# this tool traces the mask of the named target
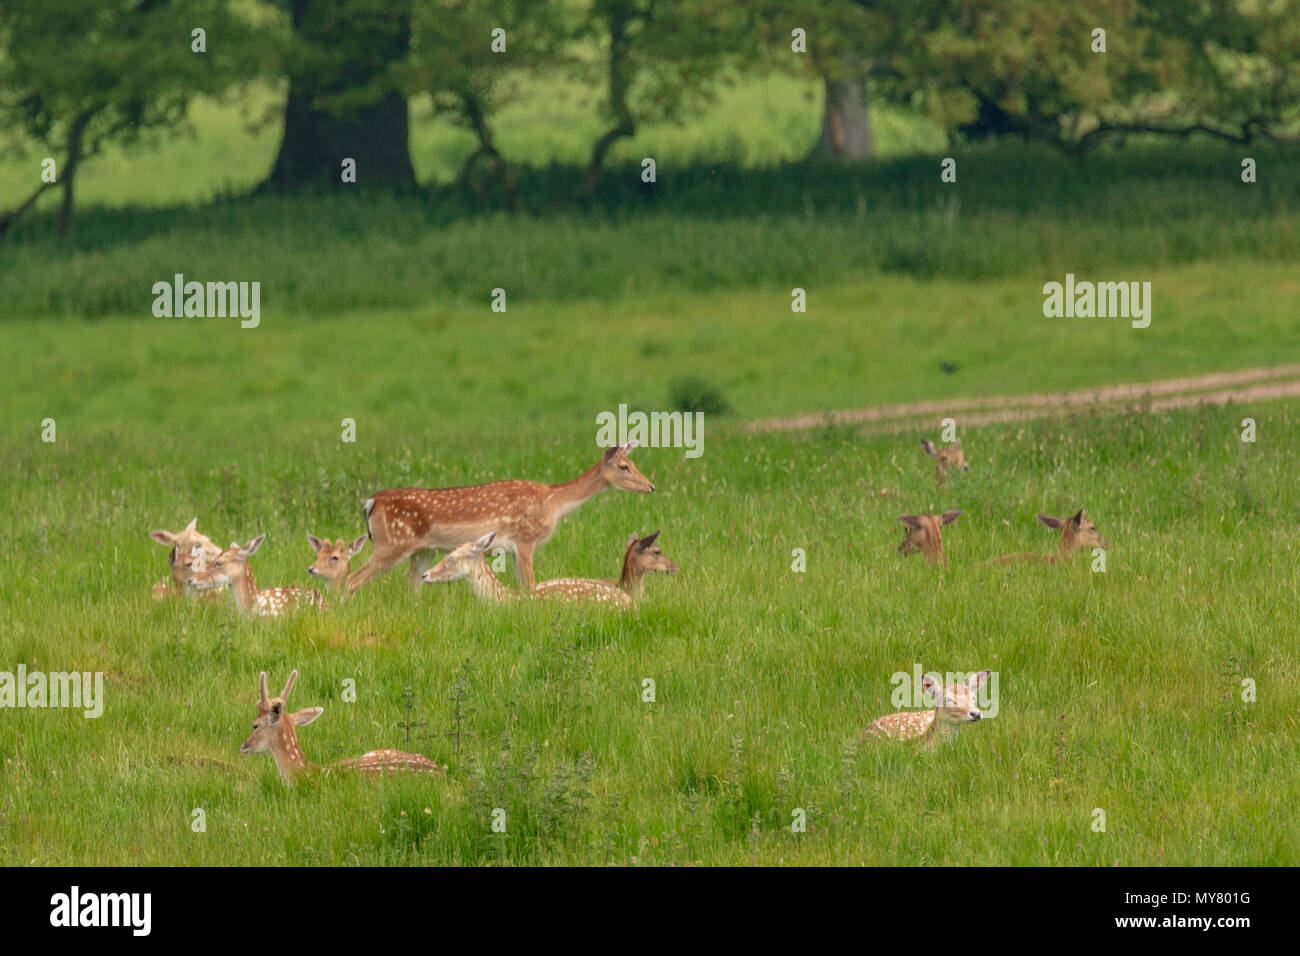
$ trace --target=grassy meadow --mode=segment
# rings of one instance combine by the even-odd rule
[[[1243,187],[1234,148],[1146,144],[1076,162],[1007,144],[963,152],[958,191],[943,194],[936,171],[944,145],[924,123],[887,112],[880,128],[886,158],[860,170],[798,164],[789,142],[816,135],[816,115],[792,80],[718,106],[728,117],[662,133],[689,163],[660,163],[662,190],[646,195],[634,177],[643,139],[631,143],[603,201],[560,210],[484,211],[447,183],[459,154],[455,132],[418,122],[412,136],[425,190],[412,196],[244,197],[275,149],[264,133],[232,160],[182,141],[143,161],[110,155],[92,176],[74,235],[59,240],[45,211],[0,244],[0,459],[8,520],[0,542],[0,670],[104,671],[106,711],[96,720],[68,710],[0,710],[0,862],[7,865],[740,864],[1293,865],[1300,861],[1296,720],[1300,401],[1158,413],[1105,413],[959,429],[972,467],[939,490],[917,440],[939,421],[893,436],[843,426],[761,435],[744,427],[755,419],[895,402],[1046,391],[1300,361],[1296,319],[1299,181],[1271,151],[1273,174]],[[646,447],[633,456],[658,489],[650,497],[608,490],[566,518],[537,557],[537,578],[614,575],[628,534],[655,531],[681,573],[653,579],[631,614],[550,605],[482,606],[462,583],[409,590],[399,568],[339,606],[282,620],[243,620],[229,606],[149,600],[167,558],[147,532],[198,522],[218,543],[269,535],[251,563],[261,586],[309,583],[307,534],[350,538],[363,532],[361,501],[380,487],[460,485],[508,477],[566,481],[596,461],[596,413],[623,404],[650,410],[711,392],[724,408],[706,416],[703,457]],[[445,778],[369,781],[333,776],[285,788],[269,756],[239,756],[254,716],[260,669],[276,690],[299,668],[291,706],[326,708],[298,739],[317,764],[383,747],[417,750],[448,766]],[[935,751],[861,738],[869,721],[892,710],[890,675],[916,668],[999,673],[999,712]],[[173,275],[263,281],[261,327],[242,331],[236,319],[153,319],[151,285]],[[1153,323],[1042,317],[1042,283],[1064,275],[1153,282]],[[1082,506],[1108,540],[1107,567],[987,564],[998,554],[1056,547],[1035,512],[1067,516]],[[520,187],[572,175],[582,136],[547,140],[563,124],[543,117],[501,144],[529,156]],[[965,509],[943,538],[950,568],[898,556],[900,514]],[[214,104],[196,119],[197,142],[213,142],[241,121]],[[793,287],[808,289],[808,313],[790,312]],[[510,295],[505,314],[487,307],[496,286]],[[1245,416],[1258,422],[1258,442],[1240,441]],[[57,442],[40,441],[44,418],[56,420]],[[356,443],[341,442],[342,419],[356,421]]]

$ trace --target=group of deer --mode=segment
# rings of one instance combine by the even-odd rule
[[[1109,547],[1081,508],[1070,518],[1064,519],[1041,513],[1035,517],[1043,524],[1061,532],[1056,553],[1024,552],[998,557],[991,564],[1003,565],[1019,561],[1039,561],[1056,564],[1064,563],[1084,549]],[[898,518],[906,527],[905,536],[897,550],[905,556],[916,553],[923,553],[928,561],[947,565],[947,559],[942,547],[941,528],[957,520],[964,513],[959,508],[939,514],[902,515]],[[953,469],[970,470],[959,442],[939,448],[927,439],[921,439],[924,452],[936,460],[938,484],[942,487],[947,472]]]
[[[674,573],[679,569],[657,545],[658,531],[641,538],[634,533],[627,540],[621,575],[616,579],[561,578],[534,583],[533,553],[550,538],[562,518],[608,487],[650,494],[655,487],[629,460],[634,443],[610,448],[594,466],[569,483],[553,484],[508,480],[467,487],[432,489],[407,488],[379,492],[363,504],[368,533],[349,542],[307,537],[317,557],[308,570],[343,597],[366,582],[409,558],[412,584],[467,580],[480,599],[500,603],[530,597],[589,602],[627,608],[639,594],[645,573]],[[303,587],[258,588],[248,561],[265,540],[265,534],[223,549],[197,530],[197,518],[179,532],[153,531],[150,539],[171,548],[171,580],[154,585],[153,596],[158,599],[193,591],[209,594],[228,589],[241,612],[274,617],[298,606],[324,606],[322,593]],[[311,723],[324,711],[319,706],[288,713],[287,700],[299,672],[294,669],[279,697],[268,697],[265,672],[260,673],[258,710],[252,733],[240,748],[243,754],[270,752],[286,781],[318,768],[304,759],[295,728]],[[390,750],[378,750],[330,765],[329,770],[377,775],[393,772],[439,773],[444,769],[422,755]],[[484,556],[493,547],[515,553],[517,573],[526,590],[514,590],[499,582]],[[375,543],[370,561],[352,576],[349,563],[369,539]],[[422,553],[437,549],[450,550],[444,559],[421,573]]]
[[[923,689],[936,700],[935,708],[919,711],[902,711],[885,715],[868,725],[865,734],[903,740],[921,740],[924,746],[931,747],[941,740],[953,737],[963,725],[981,719],[982,715],[975,696],[991,674],[985,670],[972,675],[966,682],[941,685],[927,674],[922,680]],[[1040,513],[1036,517],[1040,522],[1061,532],[1056,553],[1023,552],[995,558],[992,564],[1002,565],[1023,560],[1057,564],[1065,562],[1085,548],[1108,546],[1081,509],[1068,520]],[[898,549],[904,556],[920,552],[931,562],[947,565],[941,542],[941,528],[956,521],[964,511],[955,509],[940,514],[902,515],[899,519],[906,527],[905,537]],[[938,486],[942,486],[947,472],[953,469],[970,470],[959,441],[940,449],[927,439],[921,439],[924,452],[936,461]]]
[[[500,603],[526,598],[550,598],[626,608],[640,595],[646,573],[675,573],[678,569],[657,544],[658,531],[641,538],[632,533],[626,543],[620,578],[560,578],[534,583],[533,555],[551,536],[560,520],[592,497],[610,487],[650,494],[655,486],[630,462],[631,444],[610,448],[594,466],[569,483],[548,484],[519,480],[503,480],[475,486],[431,489],[413,488],[380,491],[363,504],[368,533],[349,542],[307,536],[316,558],[308,570],[341,598],[408,558],[411,564],[407,579],[413,584],[466,580],[481,600]],[[197,518],[180,532],[153,531],[150,538],[171,548],[171,581],[154,585],[155,599],[192,591],[211,593],[228,589],[241,612],[274,617],[301,606],[324,606],[323,593],[301,586],[259,588],[248,563],[266,535],[222,549],[197,530]],[[523,591],[511,589],[497,578],[485,557],[488,551],[513,552]],[[350,561],[370,540],[375,545],[369,562],[352,575]],[[450,551],[442,561],[424,571],[420,562],[434,549]]]

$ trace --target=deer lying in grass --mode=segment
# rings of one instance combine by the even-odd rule
[[[317,591],[299,586],[264,588],[258,588],[249,563],[249,557],[258,550],[265,538],[263,533],[242,546],[235,542],[207,564],[206,569],[193,571],[188,585],[199,592],[228,586],[239,610],[246,614],[261,616],[276,616],[303,606],[319,607],[323,605],[322,595]]]
[[[534,585],[533,552],[550,538],[560,520],[592,497],[610,487],[645,493],[654,492],[654,486],[627,458],[636,443],[610,448],[592,468],[567,483],[548,484],[512,479],[473,486],[432,489],[410,488],[380,491],[365,502],[364,511],[374,550],[368,563],[350,578],[349,593],[408,557],[412,558],[408,578],[418,584],[418,552],[434,549],[450,550],[495,531],[499,546],[514,552],[519,579],[530,592]]]
[[[970,467],[966,460],[959,441],[942,447],[937,447],[927,439],[922,438],[921,445],[926,454],[935,459],[937,464],[937,484],[942,486],[947,472],[954,467],[964,471],[968,471]]]
[[[926,693],[937,701],[934,709],[918,711],[900,711],[882,716],[868,725],[863,734],[900,740],[923,739],[923,746],[932,747],[941,740],[953,738],[963,725],[980,720],[983,714],[977,705],[976,694],[990,676],[990,670],[984,670],[969,677],[965,684],[955,682],[943,688],[929,674],[922,676],[922,685]]]
[[[919,552],[923,553],[928,561],[932,563],[938,562],[946,566],[948,562],[942,548],[941,537],[941,527],[954,522],[963,514],[962,510],[948,510],[941,515],[926,514],[916,515],[903,515],[898,518],[907,528],[904,539],[897,550],[905,556]]]
[[[994,560],[994,565],[1003,565],[1018,561],[1039,561],[1056,564],[1065,562],[1084,549],[1109,548],[1108,544],[1100,535],[1095,526],[1085,515],[1081,508],[1075,515],[1068,519],[1061,519],[1047,514],[1037,514],[1037,519],[1048,527],[1061,530],[1057,552],[1053,553],[1024,552],[1002,556]]]
[[[348,544],[340,537],[332,545],[327,538],[323,540],[309,534],[308,540],[316,555],[316,559],[308,568],[308,573],[325,581],[330,591],[337,596],[345,596],[350,573],[350,561],[364,546],[368,539],[366,535],[361,536]]]
[[[323,713],[323,707],[309,707],[294,713],[287,712],[287,700],[298,675],[296,668],[291,673],[280,697],[268,699],[266,671],[260,672],[258,713],[251,734],[239,748],[242,754],[271,752],[282,778],[288,783],[306,772],[321,769],[305,760],[297,741],[296,727],[308,725]],[[369,752],[361,756],[339,761],[324,769],[361,773],[372,777],[395,772],[440,773],[444,769],[424,756],[400,751],[383,749]]]
[[[667,557],[655,542],[661,532],[657,531],[643,538],[638,538],[634,532],[630,535],[626,549],[620,578],[591,579],[581,578],[564,578],[549,580],[536,585],[533,592],[535,596],[575,600],[598,600],[612,589],[617,589],[627,596],[629,604],[641,595],[644,576],[648,573],[676,573],[679,569],[676,563]]]
[[[223,550],[195,527],[198,519],[194,518],[182,531],[175,533],[164,530],[153,530],[148,537],[155,542],[171,547],[170,560],[171,580],[158,582],[152,588],[151,593],[154,600],[161,600],[172,597],[178,597],[186,593],[186,586],[196,559],[196,548],[200,549],[205,559],[213,559]],[[215,594],[206,597],[220,599]]]
[[[633,603],[631,595],[611,579],[559,579],[538,584],[532,591],[526,592],[512,590],[501,583],[487,564],[483,554],[491,548],[496,535],[491,532],[474,541],[459,545],[437,564],[423,573],[420,579],[426,583],[441,583],[466,580],[478,598],[487,603],[508,603],[524,598],[554,598],[562,600],[592,602],[621,608],[628,608]]]

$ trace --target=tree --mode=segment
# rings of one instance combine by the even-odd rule
[[[579,71],[584,78],[600,77],[606,93],[602,111],[610,123],[595,143],[577,192],[582,196],[594,195],[611,148],[621,139],[635,136],[638,120],[674,120],[687,109],[703,102],[710,96],[713,81],[745,53],[735,44],[746,15],[736,5],[718,0],[590,0],[578,36],[595,43],[600,51],[599,61],[580,64]]]
[[[1300,4],[1287,0],[1275,4],[1185,3],[1180,0],[1099,0],[1085,9],[1069,4],[1046,4],[1036,0],[938,0],[929,6],[929,19],[912,73],[938,118],[951,128],[969,126],[976,132],[1012,132],[1075,154],[1140,133],[1184,136],[1200,133],[1243,143],[1259,137],[1281,140],[1294,138],[1300,89]]]
[[[231,12],[225,0],[191,0],[183,5],[160,0],[9,0],[0,32],[0,114],[20,155],[44,154],[55,161],[57,182],[42,181],[25,201],[0,216],[0,234],[7,230],[46,190],[58,186],[63,191],[57,231],[67,233],[73,216],[76,177],[82,165],[110,144],[129,146],[180,129],[190,102],[199,94],[221,92],[238,77],[251,44],[248,26]],[[203,28],[205,52],[195,52],[193,29]]]
[[[412,62],[408,92],[428,91],[432,94],[435,113],[472,132],[477,145],[462,165],[459,181],[476,194],[483,197],[488,186],[478,178],[477,167],[486,161],[503,191],[507,208],[514,209],[518,200],[515,174],[495,143],[494,116],[517,95],[520,83],[544,69],[556,69],[564,56],[564,47],[574,31],[566,6],[526,0],[438,0],[415,8]]]
[[[354,159],[359,177],[370,183],[414,185],[415,179],[408,146],[409,122],[407,97],[401,88],[401,73],[409,52],[412,19],[410,0],[289,0],[291,34],[283,52],[283,68],[289,79],[281,145],[266,186],[284,188],[340,182],[342,160]]]

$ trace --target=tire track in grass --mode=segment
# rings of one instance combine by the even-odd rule
[[[961,397],[759,420],[744,426],[751,432],[806,430],[832,424],[859,424],[881,432],[897,432],[913,427],[918,420],[961,413],[964,426],[1030,420],[1081,411],[1159,411],[1191,407],[1201,404],[1213,405],[1300,397],[1300,365],[1284,365],[1128,384],[1102,386],[1057,393],[1033,393],[1015,396]]]

